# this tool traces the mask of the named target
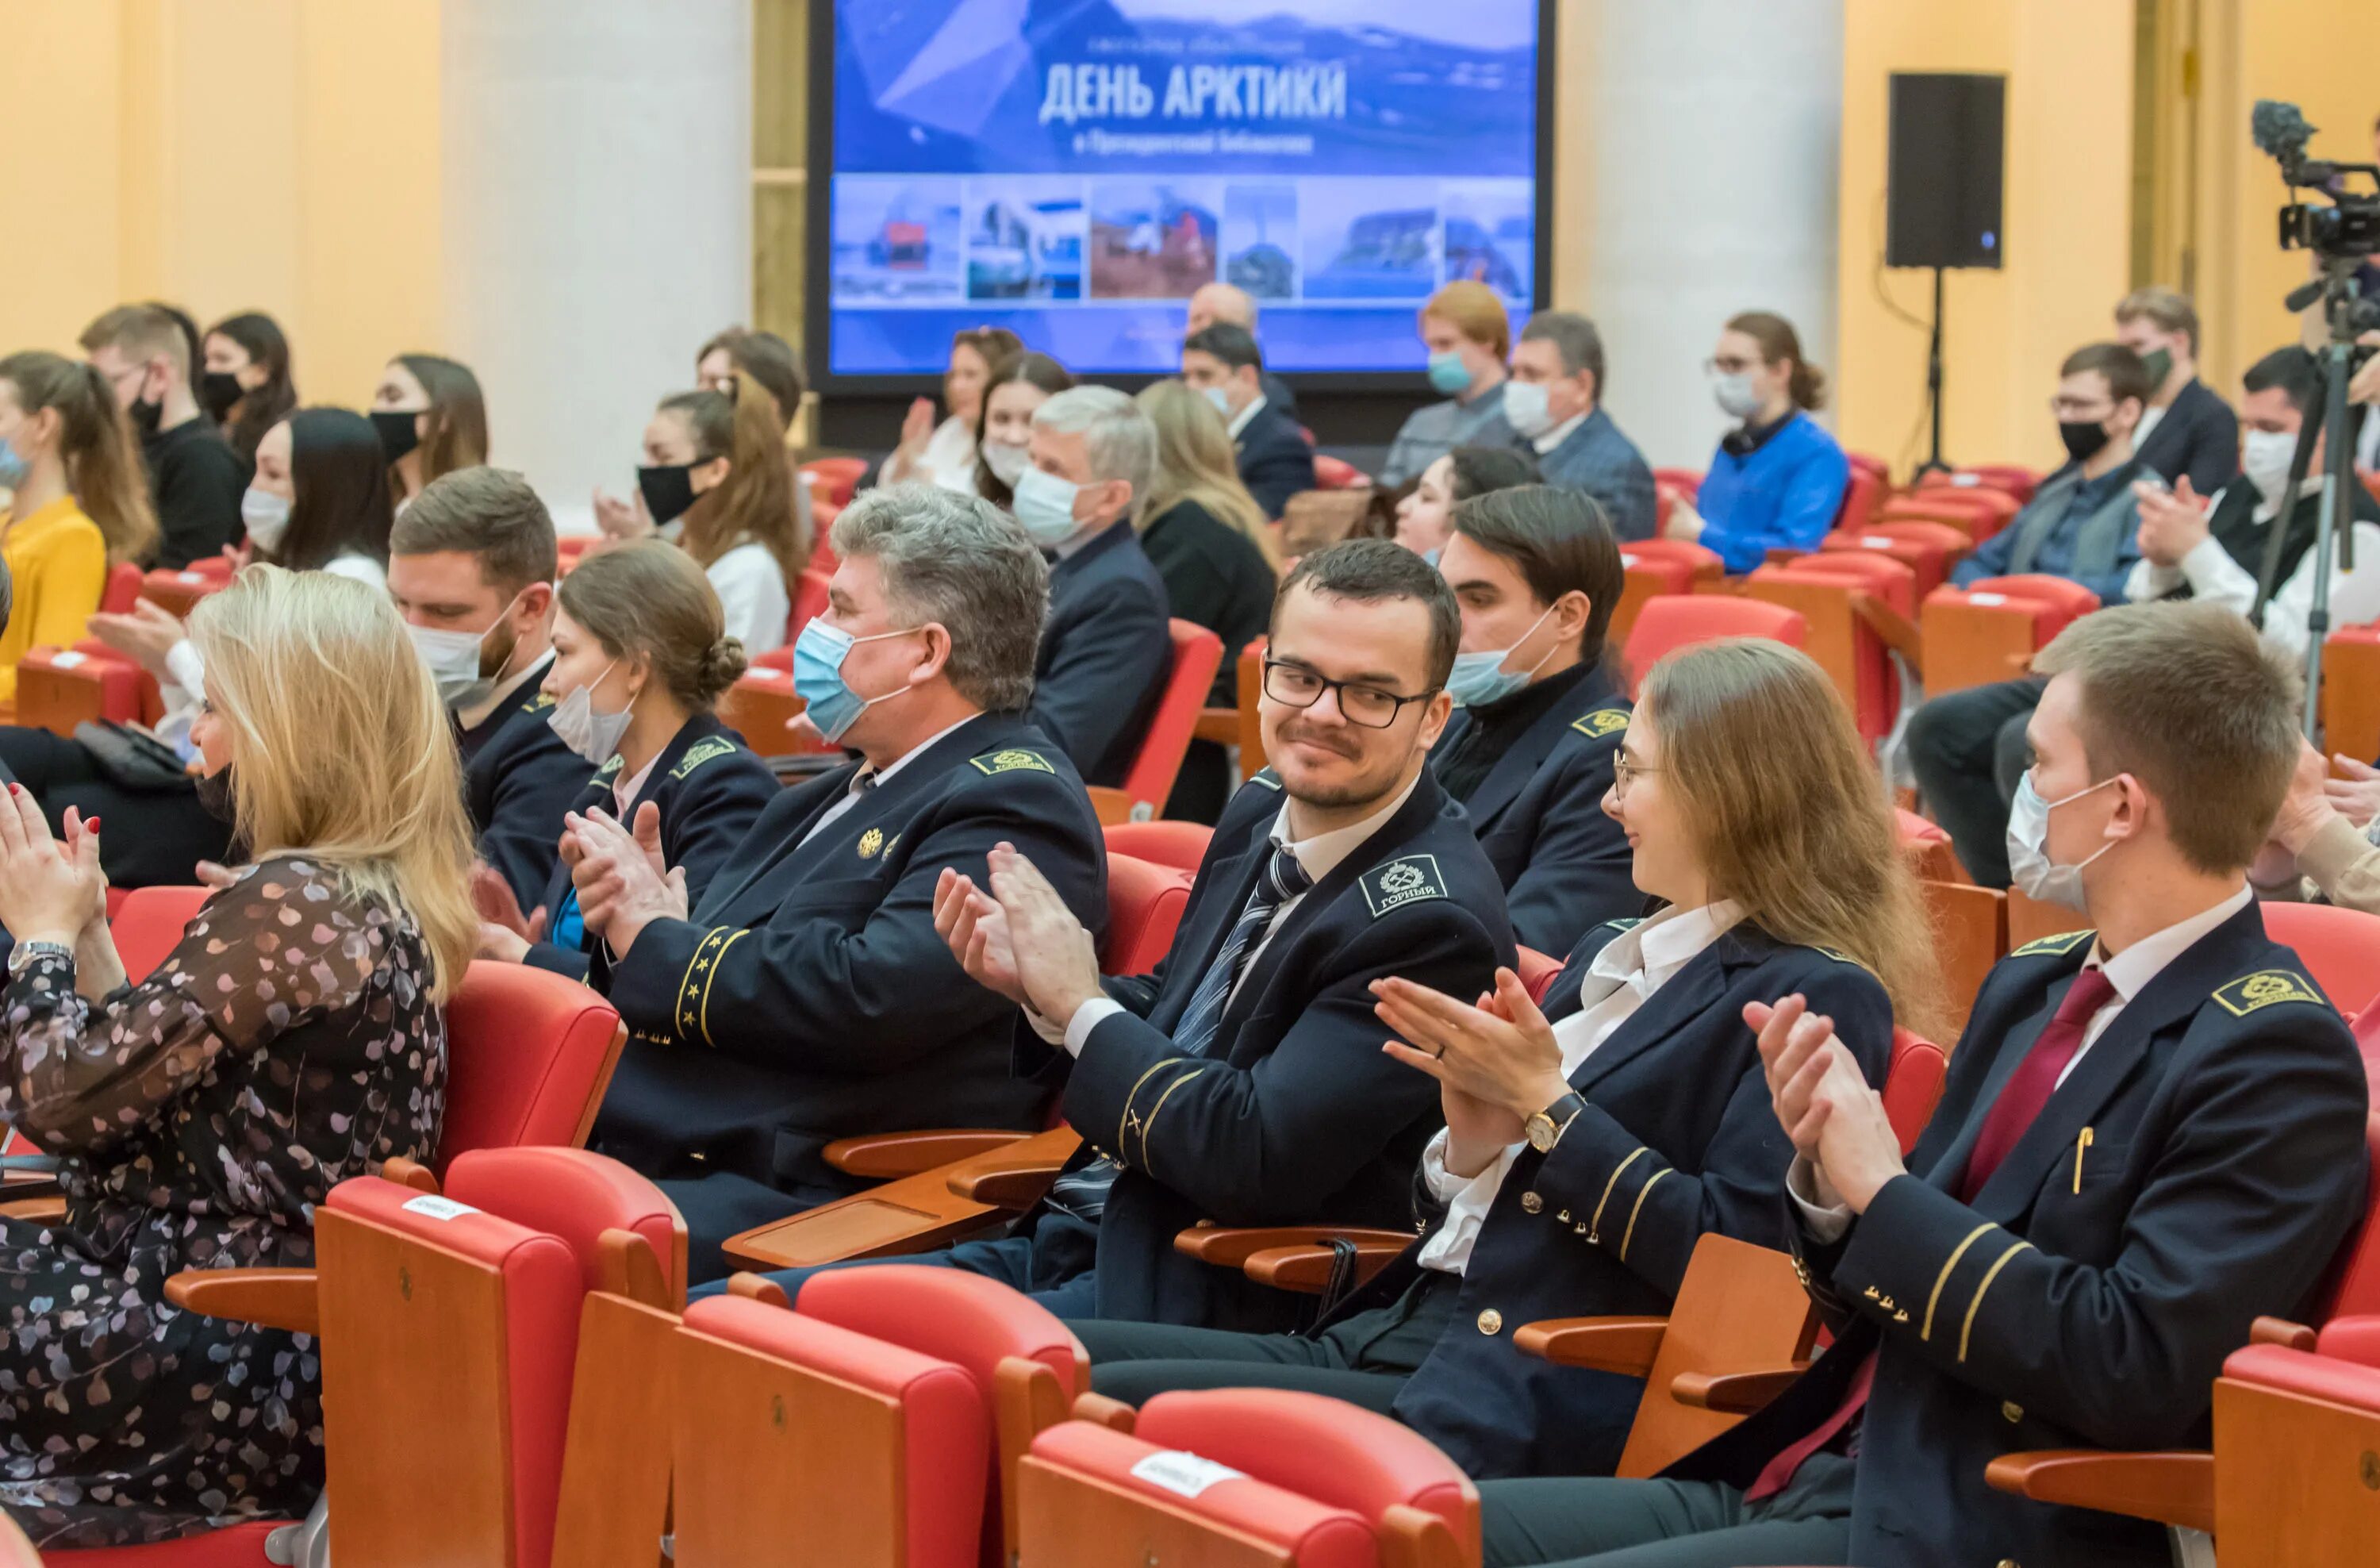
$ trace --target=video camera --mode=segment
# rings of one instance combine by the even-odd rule
[[[2261,99],[2252,106],[2252,129],[2256,146],[2278,161],[2285,181],[2293,189],[2310,189],[2329,204],[2293,201],[2279,209],[2279,242],[2284,249],[2308,249],[2328,258],[2367,258],[2380,253],[2380,165],[2308,159],[2304,152],[2313,131],[2297,104]],[[2350,176],[2362,176],[2374,188],[2367,193],[2350,189]]]

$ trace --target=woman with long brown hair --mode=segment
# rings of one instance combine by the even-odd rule
[[[995,368],[1024,354],[1023,342],[1009,329],[985,326],[954,334],[943,383],[944,419],[935,422],[932,399],[915,398],[904,422],[899,446],[882,464],[878,482],[884,485],[906,481],[930,482],[948,489],[966,491],[977,462],[975,437],[983,395]]]
[[[972,480],[973,492],[1004,510],[1014,505],[1014,486],[1029,464],[1031,418],[1044,401],[1075,385],[1075,378],[1062,364],[1048,356],[1027,352],[1002,361],[993,367],[982,395],[975,428],[977,459]]]
[[[474,373],[460,362],[434,355],[409,352],[391,359],[374,394],[370,416],[383,444],[396,507],[401,511],[426,485],[450,472],[485,464],[490,451],[489,428],[483,394]]]
[[[286,338],[273,317],[259,311],[243,311],[223,319],[205,331],[200,394],[202,405],[222,427],[226,441],[252,465],[264,434],[297,409],[298,400]]]
[[[1538,1005],[1511,969],[1500,971],[1492,996],[1451,997],[1398,978],[1375,984],[1388,1053],[1439,1080],[1448,1129],[1424,1152],[1418,1186],[1435,1210],[1419,1240],[1309,1336],[1257,1339],[1126,1324],[1078,1323],[1099,1392],[1135,1401],[1165,1388],[1247,1384],[1307,1388],[1395,1414],[1478,1477],[1609,1474],[1643,1390],[1635,1379],[1561,1368],[1521,1354],[1505,1326],[1580,1314],[1663,1314],[1670,1309],[1697,1241],[1709,1233],[1780,1248],[1792,1148],[1779,1124],[1746,1008],[1798,996],[1828,1018],[1870,1083],[1884,1082],[1896,1015],[1923,1029],[1936,1018],[1926,926],[1885,798],[1843,704],[1811,659],[1777,642],[1725,641],[1686,648],[1655,665],[1639,697],[1603,807],[1627,832],[1637,885],[1659,906],[1647,919],[1598,926],[1574,950]]]

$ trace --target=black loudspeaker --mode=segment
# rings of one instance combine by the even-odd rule
[[[2006,78],[1998,75],[1897,73],[1890,77],[1886,265],[1898,268],[1998,268],[2003,265],[2002,206]]]

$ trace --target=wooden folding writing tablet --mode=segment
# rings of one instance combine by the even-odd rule
[[[2027,671],[2035,650],[2035,615],[2030,602],[1994,605],[1979,604],[1968,599],[1930,599],[1921,606],[1920,621],[1927,696],[2017,678]]]
[[[322,1383],[327,1428],[328,1490],[338,1499],[330,1525],[334,1559],[345,1568],[510,1565],[515,1560],[503,1281],[497,1269],[323,1208],[317,1210],[316,1235],[321,1278]]]
[[[807,1267],[855,1258],[892,1256],[930,1250],[1001,1222],[1006,1213],[999,1204],[959,1193],[978,1174],[1053,1171],[1071,1156],[1078,1140],[1072,1129],[1061,1126],[961,1161],[898,1179],[731,1237],[722,1247],[729,1257],[748,1267],[769,1270]]]
[[[1157,1563],[1161,1568],[1295,1568],[1295,1556],[1286,1549],[1254,1538],[1166,1501],[1029,1456],[1020,1465],[1020,1568],[1111,1568]]]
[[[677,1412],[673,1424],[675,1485],[674,1525],[675,1568],[899,1568],[906,1557],[904,1428],[898,1401],[681,1326],[676,1334]]]
[[[1621,1477],[1645,1478],[1736,1425],[1741,1416],[1689,1406],[1670,1392],[1671,1380],[1683,1371],[1719,1374],[1764,1370],[1793,1364],[1805,1355],[1814,1336],[1815,1319],[1788,1255],[1713,1234],[1703,1236],[1694,1253],[1646,1382],[1646,1390],[1616,1472]]]
[[[2380,1413],[2225,1378],[2215,1384],[2215,1509],[2222,1568],[2367,1568],[2380,1558]]]
[[[1947,1011],[1946,1038],[1954,1039],[1963,1026],[1983,981],[2008,948],[2007,895],[1998,891],[1962,883],[1927,880],[1920,883],[1933,929],[1937,964],[1942,978],[1942,999]]]
[[[554,1540],[553,1563],[570,1568],[658,1568],[661,1539],[668,1525],[676,1363],[677,1315],[606,1292],[589,1295],[582,1312]]]

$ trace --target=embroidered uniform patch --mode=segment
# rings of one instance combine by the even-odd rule
[[[1620,918],[1602,923],[1604,927],[1622,933],[1644,923],[1645,918]]]
[[[535,712],[554,706],[556,699],[549,694],[541,691],[525,704],[520,711],[524,712]]]
[[[1028,771],[1052,774],[1056,771],[1049,762],[1031,751],[1019,748],[1010,748],[970,760],[972,765],[987,776],[1015,771]]]
[[[2235,1016],[2245,1016],[2268,1006],[2287,1003],[2301,1003],[2327,1006],[2327,1001],[2304,977],[2289,970],[2265,970],[2232,982],[2214,991],[2215,1000]]]
[[[616,754],[595,772],[590,783],[611,780],[619,773],[624,765],[624,758]]]
[[[871,827],[861,835],[857,844],[857,854],[862,859],[873,858],[884,845],[884,834],[880,828]]]
[[[1360,887],[1376,919],[1409,903],[1448,897],[1434,855],[1421,854],[1396,858],[1368,872],[1361,879]]]
[[[2059,933],[2041,938],[2015,949],[2009,954],[2012,957],[2067,954],[2092,939],[2096,934],[2093,929],[2077,931]]]
[[[1251,776],[1247,782],[1251,784],[1259,784],[1266,788],[1279,793],[1283,787],[1277,774],[1270,769],[1267,768]]]
[[[671,778],[682,781],[704,763],[733,753],[737,749],[734,742],[719,736],[711,736],[699,741],[690,748],[671,772]]]
[[[1601,709],[1589,712],[1572,723],[1572,728],[1590,737],[1599,737],[1625,730],[1630,723],[1630,714],[1624,711],[1614,709]]]

